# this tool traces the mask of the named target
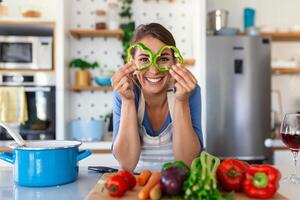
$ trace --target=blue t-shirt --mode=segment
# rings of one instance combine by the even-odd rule
[[[198,137],[199,140],[201,144],[202,149],[203,147],[203,138],[201,124],[201,91],[199,85],[197,85],[195,89],[193,91],[189,99],[189,102],[192,122],[193,128]],[[113,143],[118,133],[120,122],[121,108],[122,104],[122,100],[120,95],[118,92],[114,91],[113,114]],[[170,112],[169,112],[167,117],[162,126],[158,131],[154,131],[149,120],[146,109],[145,111],[144,118],[142,123],[146,130],[149,135],[153,136],[157,136],[171,123],[171,119]],[[138,105],[140,94],[140,90],[136,87],[134,90],[135,95],[135,99],[136,111],[138,110]]]

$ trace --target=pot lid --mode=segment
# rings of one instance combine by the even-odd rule
[[[83,143],[80,141],[76,141],[58,140],[45,140],[41,141],[26,141],[26,145],[24,146],[20,146],[16,143],[13,143],[9,145],[10,148],[15,149],[35,150],[41,150],[56,149],[60,149],[76,147],[80,146]]]

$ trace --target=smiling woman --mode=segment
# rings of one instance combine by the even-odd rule
[[[163,163],[175,160],[182,160],[189,164],[200,152],[202,148],[201,111],[201,105],[200,88],[197,84],[196,78],[182,65],[183,59],[179,51],[176,47],[175,41],[171,33],[161,25],[156,23],[152,23],[145,25],[140,25],[135,31],[132,43],[128,50],[127,63],[118,70],[112,78],[112,84],[114,88],[114,108],[113,117],[114,121],[113,140],[113,152],[121,167],[126,169],[133,170],[138,166],[143,168],[152,167],[160,169]],[[169,87],[176,88],[175,92],[170,92]]]

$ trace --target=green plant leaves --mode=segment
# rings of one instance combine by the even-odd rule
[[[97,62],[91,63],[86,61],[79,58],[77,59],[75,59],[70,62],[69,67],[72,68],[72,67],[75,68],[80,68],[82,70],[89,69],[93,69],[99,67],[100,67],[98,63]]]

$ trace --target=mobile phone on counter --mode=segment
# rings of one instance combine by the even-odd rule
[[[118,172],[119,170],[120,169],[110,167],[102,166],[88,166],[88,170],[94,171],[100,173],[109,173]],[[141,173],[134,172],[135,175],[139,175]]]
[[[103,166],[88,166],[88,170],[89,170],[101,173],[111,173],[119,171],[117,170],[119,169]]]

